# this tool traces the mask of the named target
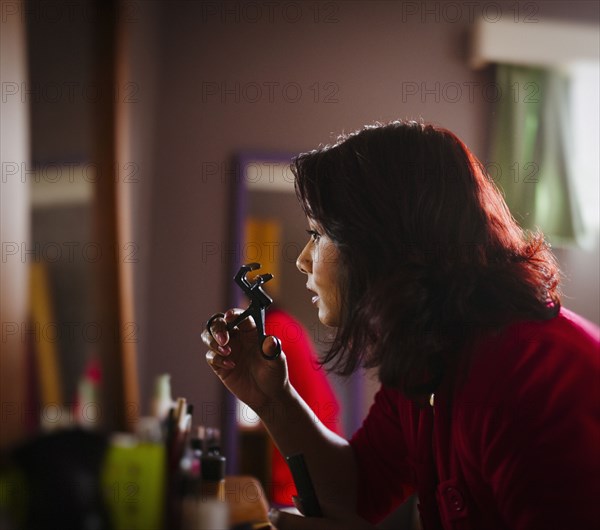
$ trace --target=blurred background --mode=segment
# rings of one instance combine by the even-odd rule
[[[97,392],[101,403],[93,419],[108,430],[132,430],[138,418],[149,413],[156,375],[170,373],[173,394],[194,403],[197,422],[222,428],[230,448],[235,447],[239,410],[206,365],[200,335],[208,316],[239,300],[232,276],[242,262],[257,261],[278,277],[272,292],[280,306],[299,319],[319,351],[327,346],[329,331],[319,326],[301,275],[293,270],[296,257],[305,242],[305,222],[294,196],[288,165],[290,158],[364,125],[401,118],[430,121],[454,131],[482,161],[505,194],[516,218],[526,227],[538,226],[547,233],[564,270],[564,305],[600,323],[598,240],[598,118],[599,4],[595,1],[402,2],[390,1],[187,1],[123,0],[1,1],[2,278],[1,431],[3,447],[27,437],[75,406],[83,391]],[[378,383],[362,372],[346,381],[330,378],[343,412],[340,422],[348,436],[361,424]]]

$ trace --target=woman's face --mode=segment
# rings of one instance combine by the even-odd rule
[[[341,301],[340,280],[341,276],[340,255],[338,248],[315,221],[308,219],[309,227],[308,231],[310,238],[296,261],[297,268],[307,276],[307,289],[314,293],[312,300],[313,304],[317,306],[319,319],[323,324],[333,327],[341,326]]]

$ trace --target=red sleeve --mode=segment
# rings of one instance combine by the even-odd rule
[[[358,514],[372,523],[379,522],[406,499],[415,489],[414,476],[408,461],[406,445],[398,412],[398,395],[393,391],[382,387],[376,395],[368,415],[360,429],[355,433],[350,442],[355,454],[358,474]]]
[[[339,405],[334,392],[324,370],[318,365],[316,351],[308,333],[299,322],[281,310],[273,310],[267,313],[265,328],[267,334],[276,336],[281,340],[282,348],[286,355],[290,380],[292,384],[323,424],[338,434],[342,433],[339,418]],[[275,447],[272,456],[273,501],[279,504],[293,506],[291,496],[296,493],[288,465]]]
[[[582,327],[562,317],[557,326],[529,323],[518,328],[518,340],[504,343],[504,356],[507,360],[500,363],[495,371],[496,382],[489,393],[486,403],[472,419],[469,430],[477,434],[478,445],[471,448],[478,457],[484,479],[490,487],[496,506],[507,527],[516,530],[546,530],[550,528],[600,529],[600,409],[600,343]],[[482,379],[490,380],[484,372]]]

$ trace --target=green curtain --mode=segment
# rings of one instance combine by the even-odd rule
[[[570,127],[568,97],[569,84],[567,76],[555,71],[511,65],[498,65],[496,76],[497,101],[492,136],[491,158],[488,167],[491,176],[504,192],[506,201],[513,215],[522,227],[528,229],[541,229],[552,244],[563,244],[577,242],[583,234],[581,214],[575,204],[575,194],[571,184],[570,158]]]

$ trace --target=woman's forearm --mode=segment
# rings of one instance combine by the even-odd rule
[[[258,412],[264,424],[281,453],[286,456],[298,453],[303,453],[318,498],[323,508],[335,511],[340,510],[354,512],[356,508],[356,466],[353,453],[348,441],[329,430],[318,418],[293,387],[291,385],[279,402]]]

